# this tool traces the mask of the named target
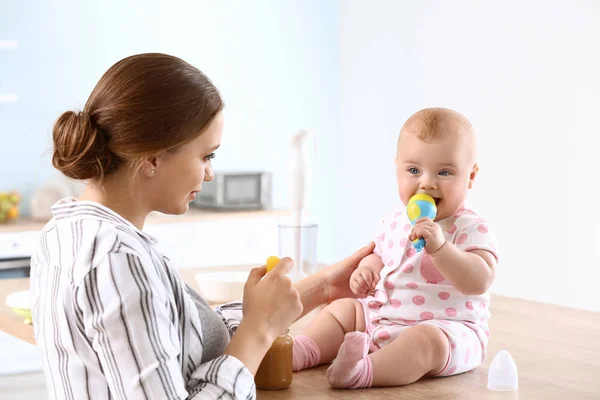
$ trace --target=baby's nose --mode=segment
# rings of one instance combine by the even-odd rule
[[[435,180],[430,178],[427,176],[423,175],[420,184],[421,189],[426,189],[424,190],[431,189],[436,189],[436,185]]]

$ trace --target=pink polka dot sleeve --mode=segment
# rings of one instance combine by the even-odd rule
[[[383,249],[383,243],[385,239],[386,231],[386,227],[385,223],[387,215],[381,218],[377,226],[376,232],[374,240],[375,245],[374,252],[376,254],[380,257],[382,257]]]
[[[458,227],[454,242],[457,248],[464,251],[483,250],[488,251],[493,254],[497,261],[499,258],[495,236],[491,231],[485,220],[475,216],[463,216],[456,221],[456,226]]]

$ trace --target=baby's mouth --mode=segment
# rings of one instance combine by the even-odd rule
[[[443,199],[444,198],[432,196],[431,194],[424,192],[417,192],[417,194],[424,194],[430,196],[434,201],[437,207],[439,204]]]

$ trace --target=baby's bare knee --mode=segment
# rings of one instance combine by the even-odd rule
[[[445,333],[438,327],[428,324],[418,324],[411,329],[415,335],[419,337],[429,351],[428,352],[431,356],[431,364],[432,368],[430,372],[432,374],[439,373],[445,367],[448,357],[450,349],[448,339]]]
[[[358,331],[365,332],[365,322],[363,309],[361,304],[355,299],[349,298],[345,298],[334,301],[324,309],[328,312],[341,324],[345,333],[353,331]]]

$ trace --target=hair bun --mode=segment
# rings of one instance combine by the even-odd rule
[[[59,117],[53,128],[53,138],[54,148],[52,162],[54,167],[70,178],[83,180],[92,179],[101,179],[106,175],[115,171],[120,161],[118,156],[109,150],[110,138],[93,124],[88,114],[84,112],[67,111]]]

